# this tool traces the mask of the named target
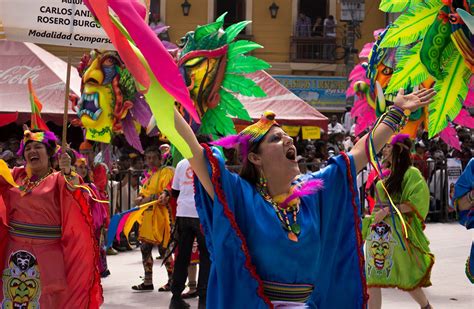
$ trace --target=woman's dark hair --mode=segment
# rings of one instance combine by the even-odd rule
[[[390,176],[386,179],[385,183],[387,190],[390,194],[396,194],[402,192],[402,184],[404,176],[409,167],[412,166],[411,153],[412,142],[408,137],[402,142],[406,147],[401,146],[397,143],[393,145],[392,152],[392,159],[391,172]]]
[[[260,179],[260,174],[258,168],[247,158],[241,158],[242,164],[243,162],[242,168],[239,175],[253,185],[256,185],[258,182],[259,177]],[[248,153],[259,153],[259,147],[262,142],[264,138],[264,136],[259,142],[253,143],[249,146]]]
[[[161,156],[161,151],[157,146],[153,145],[154,146],[150,146],[145,149],[144,154],[149,153],[156,153],[160,158]]]
[[[85,183],[92,183],[92,181],[90,177],[90,172],[88,167],[88,171],[85,177],[82,178]]]

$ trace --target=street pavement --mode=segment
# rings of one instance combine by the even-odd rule
[[[474,285],[470,284],[464,273],[465,262],[470,250],[470,246],[474,236],[457,223],[428,223],[426,230],[427,235],[431,242],[431,249],[435,256],[435,263],[432,273],[432,280],[433,286],[424,290],[434,308],[439,309],[450,308],[469,309],[474,308]],[[161,260],[155,260],[154,271],[154,279],[155,291],[151,292],[135,293],[131,290],[131,286],[140,283],[143,272],[140,250],[136,249],[132,251],[120,253],[115,256],[108,256],[108,264],[112,275],[102,281],[105,301],[102,308],[110,309],[145,308],[168,308],[171,292],[158,292],[157,288],[166,283],[167,277],[165,267],[161,267]],[[419,308],[415,302],[411,299],[408,293],[394,289],[383,289],[383,309],[402,309]],[[197,308],[197,298],[190,301],[191,308]],[[158,249],[152,253],[158,255]]]

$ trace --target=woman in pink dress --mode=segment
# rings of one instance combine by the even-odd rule
[[[59,162],[60,172],[54,172],[51,167],[51,160],[56,147],[56,138],[52,132],[26,130],[19,153],[26,161],[25,167],[15,168],[10,172],[0,160],[0,269],[2,276],[0,283],[0,301],[2,308],[98,308],[103,301],[99,275],[96,261],[98,257],[93,225],[86,196],[81,190],[75,190],[74,186],[80,180],[71,169],[71,158],[65,153],[60,155]]]
[[[78,154],[75,162],[76,172],[81,177],[84,182],[83,186],[87,186],[86,193],[91,193],[88,198],[94,227],[96,240],[99,246],[99,261],[98,266],[100,274],[102,278],[109,276],[110,272],[107,265],[105,239],[104,235],[109,223],[109,220],[107,208],[109,205],[107,198],[102,195],[97,188],[91,178],[90,174],[89,166],[86,158],[79,154]]]

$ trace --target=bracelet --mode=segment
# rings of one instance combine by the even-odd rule
[[[403,128],[406,124],[408,120],[408,116],[412,113],[408,110],[404,110],[397,106],[394,106],[394,105],[389,107],[387,112],[382,116],[383,118],[381,122],[388,126],[395,132],[399,132],[401,128]]]

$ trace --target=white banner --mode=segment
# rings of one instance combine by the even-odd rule
[[[99,24],[96,23],[91,13],[81,0],[0,0],[0,19],[3,23],[6,37],[9,40],[38,43],[55,45],[108,50],[114,49],[109,39]]]

